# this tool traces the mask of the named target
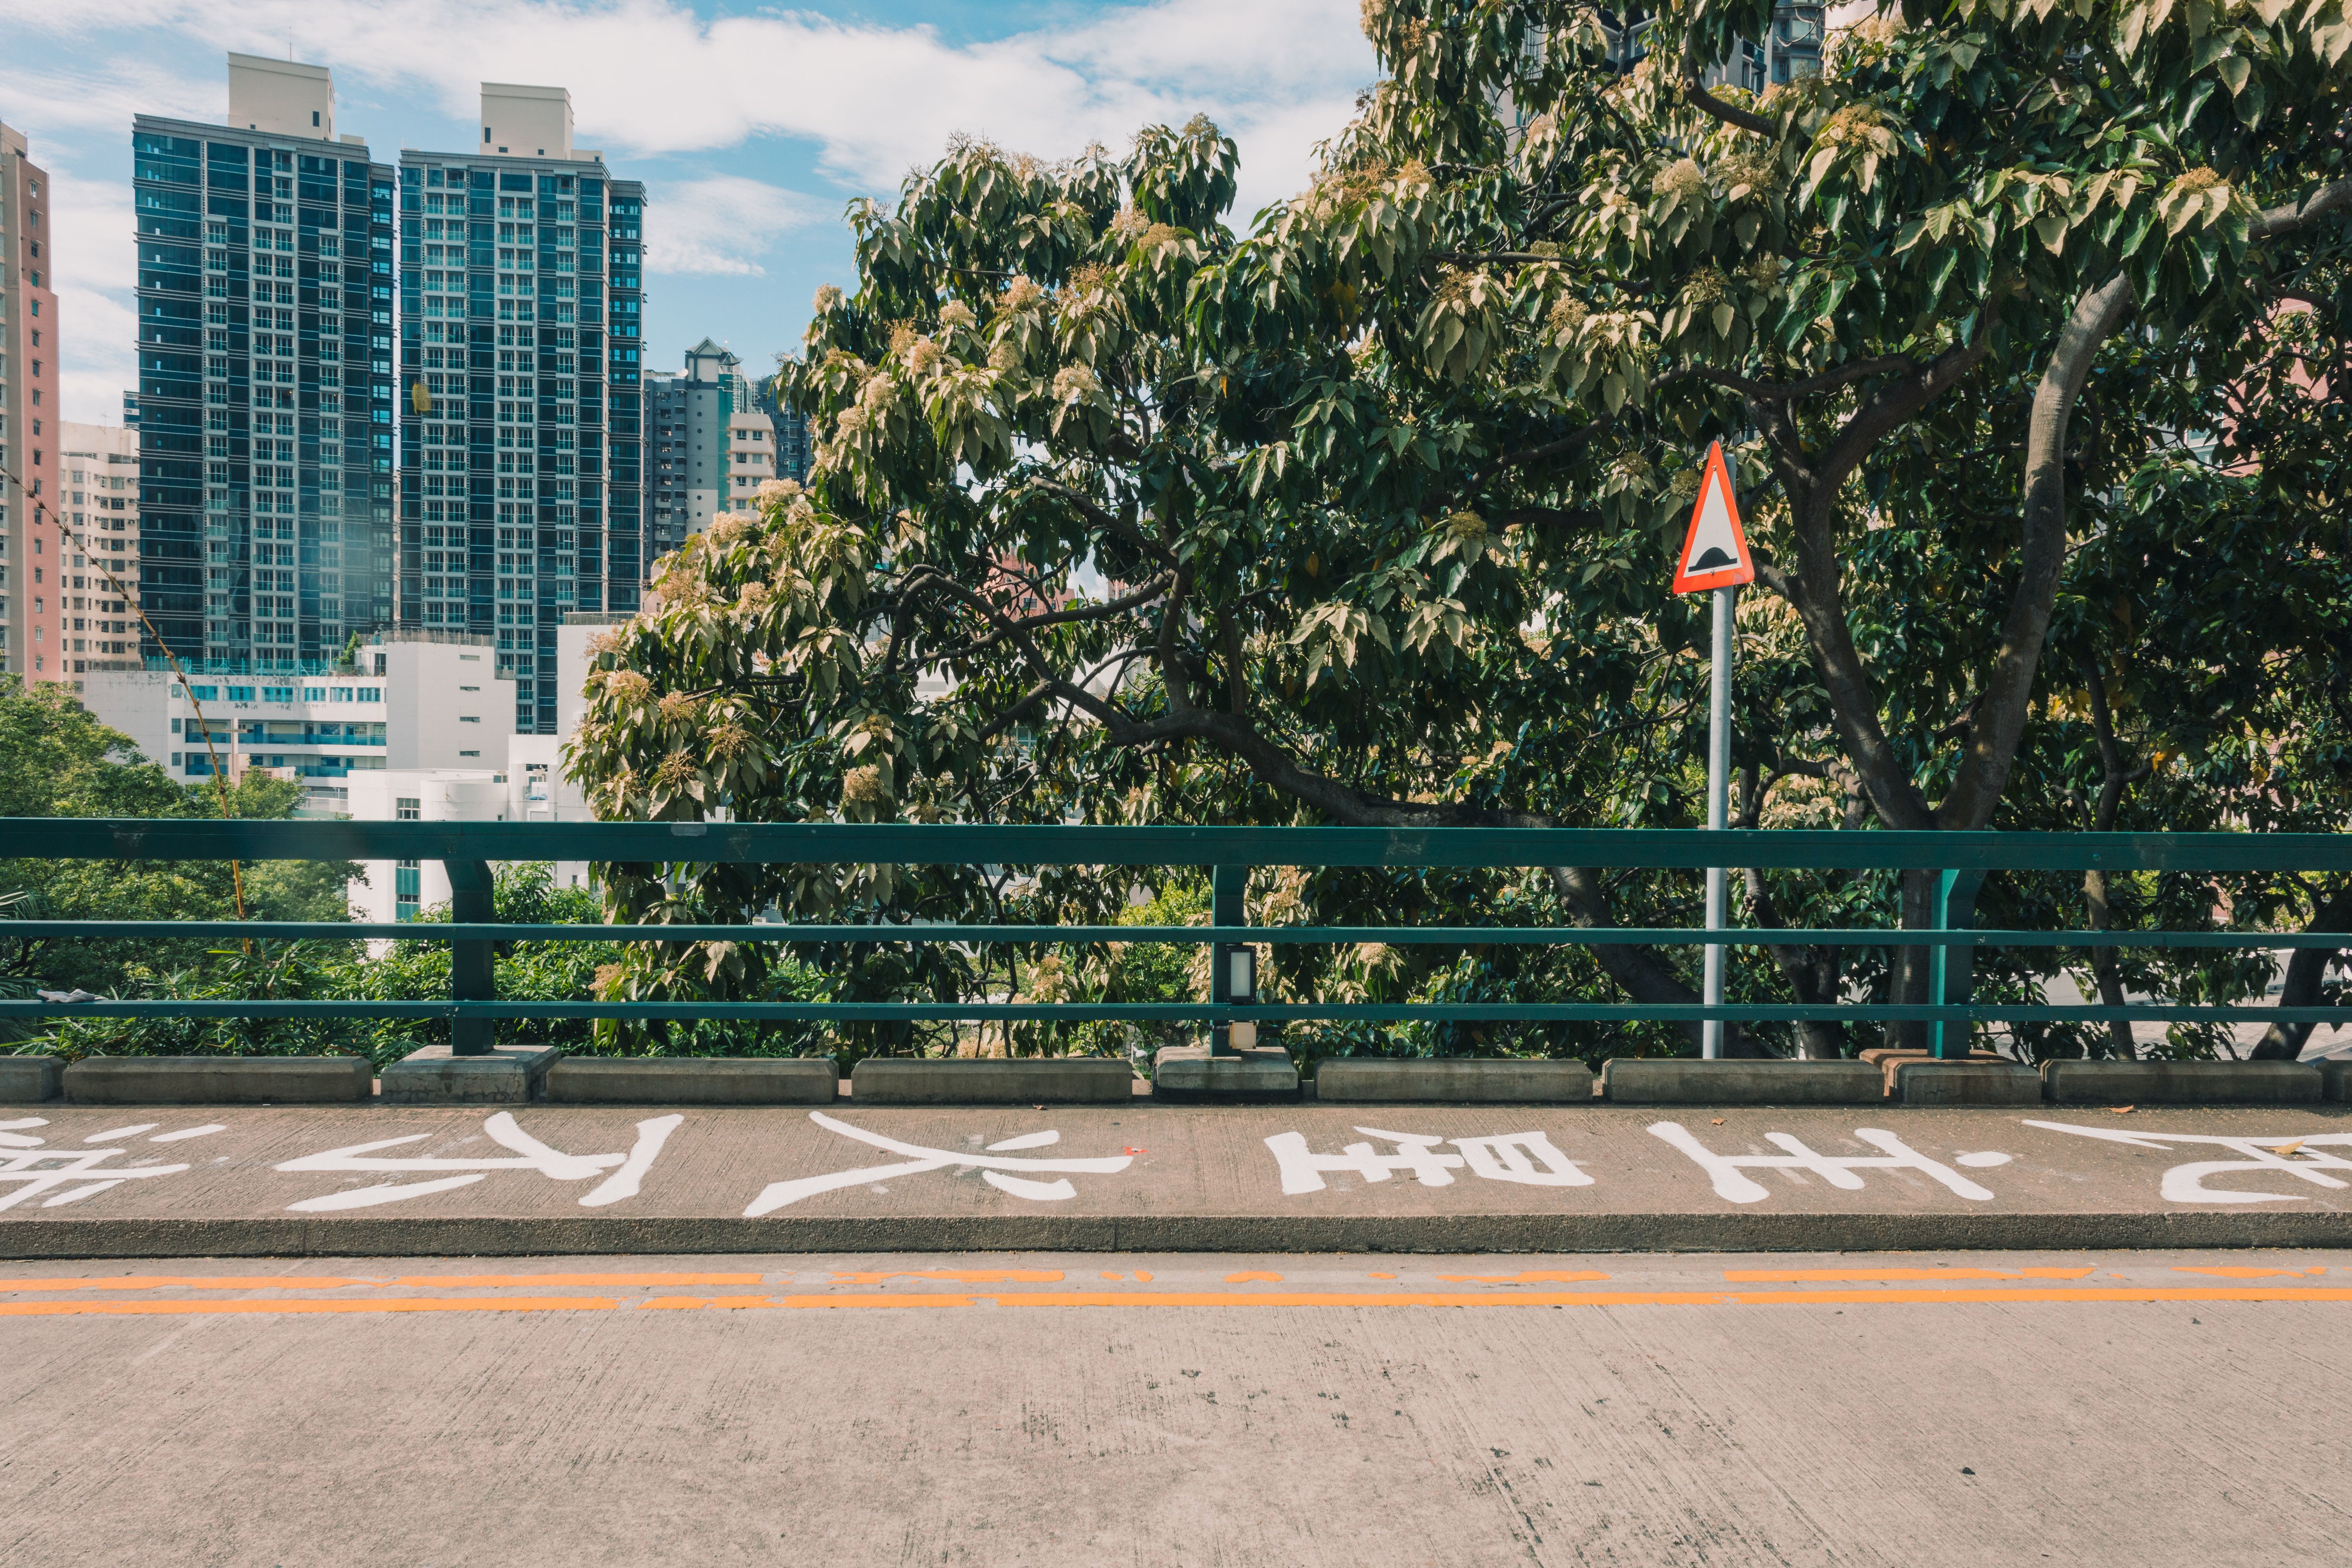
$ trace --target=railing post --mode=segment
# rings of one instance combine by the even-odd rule
[[[1211,923],[1219,928],[1236,927],[1245,924],[1245,890],[1248,867],[1219,865],[1213,868]],[[1228,1005],[1233,1001],[1230,954],[1237,944],[1221,942],[1211,944],[1211,1002]],[[1211,1055],[1226,1056],[1237,1054],[1232,1041],[1230,1025],[1220,1021],[1211,1026]]]
[[[1981,869],[1947,870],[1938,873],[1937,909],[1938,931],[1967,930],[1974,926],[1974,903],[1987,873]],[[1972,1000],[1973,946],[1938,946],[1932,950],[1930,995],[1938,1005],[1963,1005]],[[1967,1059],[1970,1047],[1970,1026],[1937,1018],[1931,1027],[1932,1053],[1937,1059]]]
[[[494,882],[490,866],[486,861],[452,859],[443,862],[451,886],[451,919],[457,923],[489,922],[495,920]],[[495,1000],[494,942],[488,941],[457,941],[452,942],[451,996],[454,1001]],[[492,1018],[460,1016],[452,1020],[451,1048],[453,1056],[487,1056],[494,1053],[496,1024]]]

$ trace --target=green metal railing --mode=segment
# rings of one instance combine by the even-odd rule
[[[1989,871],[2342,873],[2352,869],[2352,835],[2059,834],[1442,828],[1425,829],[682,823],[614,824],[0,819],[0,857],[139,860],[440,860],[454,889],[449,923],[9,921],[0,935],[72,938],[400,939],[452,945],[451,996],[403,1002],[105,999],[84,1003],[0,1001],[0,1020],[69,1016],[446,1018],[459,1055],[488,1051],[497,1019],[598,1018],[804,1021],[1194,1021],[1222,1028],[1235,1022],[1895,1021],[1927,1023],[1937,1056],[1965,1057],[1969,1025],[1983,1021],[2352,1023],[2352,1007],[2137,1004],[2120,1006],[1982,1002],[1972,996],[1972,954],[1979,948],[2335,949],[2352,940],[2332,932],[1980,930],[1971,925],[1976,897]],[[1702,1004],[1590,1002],[1243,1004],[1232,999],[1221,963],[1207,1003],[506,1002],[495,997],[494,945],[508,941],[829,942],[1158,942],[1202,944],[1657,945],[1927,947],[1935,952],[1928,1003]],[[1213,868],[1211,923],[1204,926],[786,923],[635,925],[510,923],[493,920],[491,862],[1201,866]],[[1567,866],[1699,870],[1711,867],[1935,872],[1940,924],[1930,930],[1754,928],[1247,926],[1241,894],[1248,867],[1287,866],[1453,869]]]

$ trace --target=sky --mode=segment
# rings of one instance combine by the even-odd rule
[[[68,418],[119,424],[121,390],[135,384],[134,247],[129,133],[135,112],[218,121],[226,116],[227,51],[289,58],[333,69],[339,132],[364,135],[376,159],[395,163],[400,147],[466,151],[478,132],[481,80],[564,86],[572,92],[578,147],[601,149],[615,174],[646,182],[648,361],[670,368],[706,334],[731,348],[755,374],[798,342],[817,286],[855,284],[844,205],[861,195],[889,198],[908,169],[932,163],[957,132],[1053,160],[1098,142],[1122,153],[1140,128],[1206,113],[1240,143],[1243,168],[1234,223],[1305,183],[1317,142],[1337,132],[1378,69],[1350,0],[1162,0],[1151,5],[889,0],[793,8],[623,0],[0,0],[8,58],[0,74],[0,120],[29,138],[32,159],[50,171],[63,386]]]

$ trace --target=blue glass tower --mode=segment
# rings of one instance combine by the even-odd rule
[[[390,624],[393,612],[393,173],[357,138],[334,135],[332,85],[323,68],[230,56],[230,125],[137,116],[132,128],[137,220],[142,487],[141,603],[163,640],[182,661],[225,672],[322,669],[352,634]]]

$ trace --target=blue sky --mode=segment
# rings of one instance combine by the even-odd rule
[[[1156,4],[984,4],[973,0],[784,7],[621,0],[0,0],[9,58],[0,74],[0,113],[51,171],[67,416],[113,424],[135,366],[129,132],[137,111],[217,121],[226,114],[226,53],[287,55],[334,69],[340,132],[361,134],[387,163],[403,148],[466,149],[476,133],[480,80],[562,85],[572,91],[580,146],[600,148],[618,174],[647,182],[649,358],[667,367],[706,333],[730,345],[756,371],[798,341],[816,286],[853,281],[842,207],[854,195],[890,195],[907,169],[934,159],[950,135],[964,132],[1049,159],[1097,142],[1122,151],[1140,126],[1208,113],[1242,144],[1240,217],[1302,184],[1315,142],[1340,127],[1377,69],[1349,0],[1160,0]]]

